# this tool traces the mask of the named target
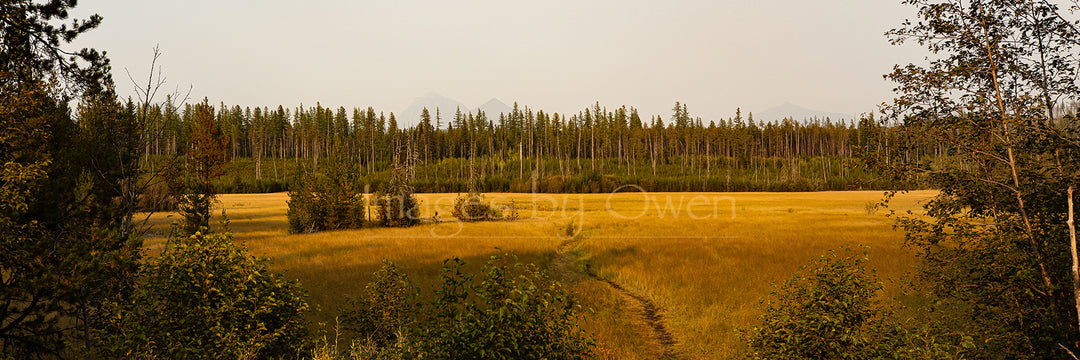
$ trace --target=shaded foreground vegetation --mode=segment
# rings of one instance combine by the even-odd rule
[[[121,303],[107,303],[84,356],[99,358],[227,358],[408,359],[412,358],[445,359],[474,358],[507,359],[580,359],[592,357],[592,343],[577,327],[579,307],[559,282],[550,280],[535,264],[521,264],[514,255],[492,256],[476,274],[463,269],[464,262],[457,258],[444,260],[439,276],[440,286],[430,291],[430,300],[424,300],[420,292],[387,260],[372,282],[343,308],[337,326],[346,333],[335,333],[333,349],[324,337],[321,343],[311,337],[305,316],[311,311],[299,282],[284,280],[280,274],[270,273],[267,262],[248,255],[245,247],[234,245],[230,234],[196,234],[188,238],[175,240],[165,251],[142,266],[131,296]],[[346,345],[340,349],[335,346],[342,340]]]
[[[305,349],[309,331],[304,317],[309,310],[304,291],[298,282],[285,280],[281,275],[270,272],[268,262],[248,255],[245,248],[234,245],[230,235],[197,233],[189,237],[174,240],[167,250],[142,266],[131,289],[131,295],[114,303],[107,303],[103,310],[91,344],[81,356],[100,358],[170,358],[174,359],[215,358],[234,358],[239,359],[274,358],[289,354],[298,354]]]
[[[810,266],[805,267],[775,290],[762,304],[760,323],[745,334],[750,349],[748,358],[759,359],[949,359],[963,358],[962,353],[974,347],[969,336],[954,344],[952,339],[938,338],[930,334],[919,324],[912,328],[911,319],[901,320],[894,312],[895,306],[882,305],[879,295],[883,285],[872,270],[865,268],[866,253],[852,255],[849,248],[840,256],[831,250]]]
[[[351,336],[348,357],[352,358],[517,359],[593,359],[592,341],[577,326],[579,306],[559,282],[551,280],[536,264],[521,264],[513,254],[491,256],[476,274],[463,270],[465,263],[457,258],[444,260],[439,276],[440,286],[431,291],[431,300],[425,302],[404,274],[399,273],[393,263],[387,261],[360,295],[349,303],[340,319],[340,324]],[[330,358],[342,355],[329,352],[321,355]]]

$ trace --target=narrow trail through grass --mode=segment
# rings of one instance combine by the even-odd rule
[[[682,359],[675,350],[677,344],[674,338],[664,325],[664,318],[661,314],[657,305],[645,297],[631,292],[612,280],[599,277],[587,263],[583,274],[573,268],[578,257],[571,251],[584,240],[578,235],[565,240],[558,248],[556,255],[551,264],[552,271],[565,281],[597,281],[608,285],[611,291],[620,297],[627,313],[634,315],[632,320],[641,339],[641,343],[646,344],[656,358],[669,360]]]
[[[590,271],[590,276],[597,280],[605,282],[621,296],[628,300],[633,300],[627,302],[632,304],[630,307],[633,312],[643,324],[652,329],[653,337],[646,342],[656,349],[660,359],[680,359],[675,350],[676,343],[673,337],[668,331],[664,325],[664,319],[658,311],[658,307],[651,301],[641,296],[626,290],[620,285],[609,279],[600,278]]]

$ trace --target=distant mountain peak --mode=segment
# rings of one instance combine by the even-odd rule
[[[506,106],[506,104],[500,100],[496,98],[492,98],[486,102],[482,105],[480,106],[489,105],[499,105]]]
[[[475,109],[483,111],[489,118],[497,118],[499,114],[504,113],[508,113],[512,111],[512,108],[497,98],[493,98],[478,107]]]
[[[437,100],[441,101],[444,100],[457,101],[447,97],[435,92],[429,92],[421,96],[414,98],[414,101],[424,101]]]
[[[429,92],[421,96],[416,98],[405,110],[401,112],[399,117],[397,118],[402,127],[412,126],[419,123],[423,109],[427,108],[434,124],[437,110],[441,112],[443,116],[443,123],[446,123],[447,118],[459,108],[464,112],[470,111],[469,108],[459,101],[442,95],[435,92]]]
[[[851,120],[856,118],[850,114],[815,110],[810,109],[794,104],[789,101],[785,101],[782,105],[768,109],[762,112],[756,113],[754,115],[755,120],[768,122],[773,121],[778,121],[787,118],[797,121],[801,121],[815,119],[823,120],[827,118],[833,121],[837,121],[842,119]]]

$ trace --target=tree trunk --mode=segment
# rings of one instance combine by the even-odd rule
[[[1011,170],[1013,183],[1013,191],[1016,197],[1021,218],[1024,222],[1026,234],[1037,261],[1043,282],[1049,292],[1054,293],[1053,283],[1046,268],[1041,248],[1036,240],[1020,189],[1021,185],[1018,176],[1018,166],[1013,153],[1013,145],[1009,134],[1007,114],[1002,95],[1003,91],[998,77],[998,65],[994,56],[993,47],[990,41],[990,37],[984,20],[982,26],[983,36],[990,67],[990,72],[993,82],[996,100],[1002,122],[1003,132],[1008,158],[1006,163]],[[981,2],[978,9],[982,13]],[[885,150],[888,151],[888,145]]]
[[[1074,297],[1076,305],[1078,325],[1080,325],[1080,263],[1078,263],[1077,245],[1075,227],[1074,223],[1073,196],[1074,189],[1071,185],[1068,189],[1068,217],[1067,224],[1069,228],[1070,236],[1071,253],[1072,263],[1072,269]]]

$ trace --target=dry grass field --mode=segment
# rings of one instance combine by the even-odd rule
[[[493,254],[512,251],[524,261],[540,264],[571,287],[584,307],[591,309],[583,326],[600,341],[601,352],[616,358],[656,358],[669,353],[685,358],[731,358],[743,351],[737,329],[752,327],[759,299],[769,293],[774,282],[780,282],[828,250],[868,245],[870,264],[886,282],[910,271],[916,260],[902,245],[902,234],[894,230],[884,212],[870,213],[867,204],[881,199],[882,192],[765,193],[653,193],[625,192],[617,194],[489,194],[487,198],[502,206],[513,200],[522,218],[511,222],[458,223],[448,216],[455,194],[421,194],[424,217],[438,212],[443,221],[404,229],[376,228],[289,236],[286,229],[286,194],[221,195],[219,206],[227,211],[236,240],[245,242],[253,254],[272,259],[274,268],[299,281],[310,292],[309,302],[321,309],[312,320],[330,326],[346,296],[355,296],[386,257],[402,267],[414,282],[426,288],[435,282],[443,259],[457,256],[476,266]],[[166,246],[162,235],[171,219],[169,214],[154,214],[147,249],[151,256]],[[893,209],[913,209],[934,192],[915,192],[894,198]],[[886,300],[898,293],[896,286],[886,284]]]

